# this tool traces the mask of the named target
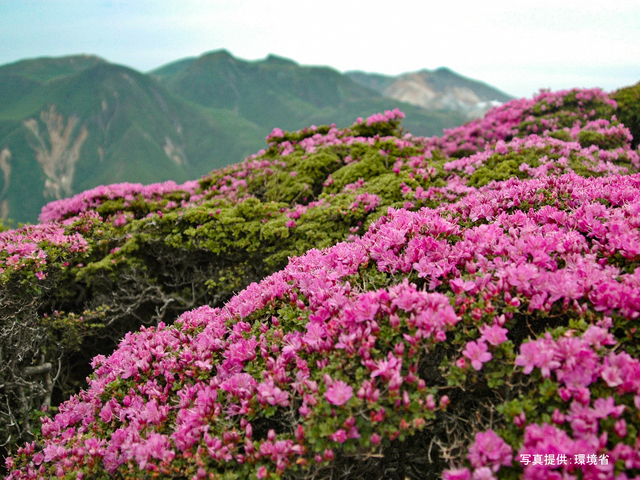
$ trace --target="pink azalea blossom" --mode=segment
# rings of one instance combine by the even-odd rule
[[[344,405],[353,395],[353,390],[351,386],[344,382],[340,380],[335,380],[325,393],[325,397],[329,403],[338,406]]]
[[[484,340],[490,344],[496,346],[506,341],[507,337],[508,330],[499,326],[495,324],[490,326],[488,325],[484,325],[480,327],[481,336],[481,340]]]
[[[468,459],[475,468],[489,466],[495,473],[499,470],[501,466],[511,466],[512,462],[513,454],[512,448],[492,430],[484,432],[480,432],[476,434],[474,442],[469,449]]]
[[[472,365],[475,370],[480,370],[483,364],[491,360],[492,358],[492,354],[488,352],[488,347],[484,340],[480,340],[478,341],[470,341],[466,344],[465,348],[462,353],[466,357],[470,360]]]
[[[344,443],[347,439],[347,434],[345,430],[343,429],[339,429],[334,433],[330,435],[330,439],[333,441],[340,443]]]
[[[468,468],[462,468],[461,469],[449,470],[445,470],[443,473],[443,480],[471,480],[471,475]]]

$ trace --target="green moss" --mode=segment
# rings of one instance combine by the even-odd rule
[[[565,130],[556,130],[558,131],[548,132],[548,136],[565,142],[569,142],[572,141],[570,132]]]
[[[304,198],[316,197],[321,192],[323,183],[330,174],[338,169],[342,164],[338,155],[326,148],[317,153],[307,154],[300,152],[284,157],[287,165],[285,169],[276,173],[269,178],[266,185],[265,198],[269,201],[276,201],[305,203]]]
[[[369,150],[358,159],[354,158],[357,161],[343,167],[332,174],[333,184],[324,190],[328,192],[339,192],[347,185],[355,182],[361,179],[365,181],[385,173],[390,166],[388,157],[381,155],[379,151],[375,151]]]
[[[522,153],[511,152],[505,155],[496,154],[490,157],[484,165],[476,170],[469,178],[468,185],[478,187],[484,186],[494,181],[500,181],[515,177],[521,178],[525,178],[526,174],[520,171],[520,166],[525,163],[532,167],[537,167],[539,164],[537,155],[531,155],[532,152]]]
[[[368,125],[365,123],[357,123],[351,126],[351,130],[355,136],[373,137],[377,135],[381,137],[390,136],[400,136],[401,132],[400,127],[399,129],[400,122],[396,120],[389,122],[385,122],[373,123],[372,125]]]
[[[621,89],[615,92],[612,97],[617,103],[617,108],[615,112],[616,117],[626,126],[628,127],[633,137],[632,145],[635,149],[640,143],[640,82],[634,86]]]
[[[454,152],[451,155],[452,158],[460,158],[467,157],[472,155],[477,152],[476,151],[475,149],[459,149]]]
[[[414,190],[422,184],[413,178],[405,171],[401,171],[400,174],[386,172],[371,179],[364,185],[363,190],[379,196],[384,204],[388,204],[403,201],[404,197],[402,193],[402,185],[404,184]]]
[[[606,135],[602,133],[588,130],[581,130],[578,136],[578,140],[581,146],[585,148],[594,145],[601,149],[614,149],[623,147],[626,142],[623,138],[616,136]]]
[[[101,203],[95,210],[104,218],[116,213],[125,209],[125,202],[123,198],[120,198],[112,200],[107,200]]]

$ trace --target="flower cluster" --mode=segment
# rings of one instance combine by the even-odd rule
[[[390,122],[404,118],[406,115],[397,108],[391,111],[388,110],[383,113],[379,113],[372,115],[365,120],[358,118],[356,122],[358,124],[366,124],[368,127],[375,123],[385,123]]]
[[[15,230],[8,230],[0,233],[0,281],[6,281],[10,272],[17,271],[32,270],[36,277],[41,280],[46,276],[47,265],[53,261],[86,251],[88,247],[88,243],[82,235],[78,233],[67,234],[62,225],[46,223],[44,224],[26,226]]]
[[[145,186],[141,184],[123,183],[97,187],[86,191],[67,199],[56,200],[44,206],[40,215],[40,219],[43,223],[62,220],[96,208],[107,200],[122,199],[124,208],[137,200],[147,201],[159,199],[171,192],[183,192],[192,194],[198,186],[198,181],[192,181],[179,185],[172,181]]]
[[[129,334],[110,359],[97,358],[89,389],[61,406],[61,413],[42,425],[47,444],[41,454],[20,452],[26,466],[8,478],[83,472],[90,477],[103,469],[113,475],[140,470],[168,475],[180,464],[183,473],[196,472],[200,462],[218,468],[281,473],[300,464],[318,468],[326,463],[325,452],[353,443],[374,448],[380,441],[427,428],[439,412],[437,387],[428,383],[417,357],[449,339],[462,320],[470,334],[452,352],[470,360],[472,371],[465,364],[459,369],[478,375],[506,354],[501,348],[518,324],[510,307],[522,312],[552,312],[555,308],[582,317],[588,310],[633,319],[640,310],[636,275],[605,261],[620,256],[631,261],[640,257],[640,236],[635,212],[640,204],[640,175],[588,179],[573,174],[528,181],[511,180],[497,188],[495,184],[452,204],[416,212],[397,210],[380,219],[362,238],[292,260],[285,269],[242,291],[222,309],[201,308],[183,315],[176,325]],[[513,364],[526,375],[539,368],[542,378],[555,378],[558,402],[570,402],[564,414],[576,444],[564,443],[562,453],[585,452],[632,460],[637,450],[607,449],[591,426],[598,418],[619,420],[624,409],[609,397],[591,398],[589,388],[595,381],[621,394],[639,395],[638,362],[627,354],[603,351],[616,343],[605,322],[588,328],[581,338],[545,336],[522,344]],[[493,472],[512,465],[513,449],[493,431],[478,434],[467,455],[476,472],[486,467]],[[546,453],[570,434],[561,429],[556,436],[535,434],[538,423],[526,425],[520,454]],[[427,292],[407,280],[372,289],[362,282],[373,265],[390,280],[400,272],[425,285]],[[272,415],[282,419],[278,430],[266,428]],[[526,478],[540,478],[533,471],[538,465],[525,466]],[[517,201],[535,208],[509,212]],[[91,441],[100,446],[88,453]]]
[[[159,263],[146,263],[145,245],[219,254],[225,282],[240,268],[256,270],[254,264],[276,265],[294,238],[292,249],[315,242],[330,247],[291,257],[286,267],[248,286],[217,308],[207,305],[183,313],[173,325],[160,324],[127,334],[113,354],[95,357],[88,387],[61,405],[56,416],[42,418],[42,441],[25,445],[8,459],[9,479],[126,477],[193,478],[278,478],[283,475],[329,477],[339,461],[371,466],[380,458],[407,457],[396,465],[420,476],[426,444],[453,465],[443,478],[480,480],[499,477],[625,479],[640,471],[640,454],[635,437],[640,428],[640,366],[635,325],[640,319],[640,216],[640,156],[630,147],[630,132],[613,118],[615,103],[600,90],[572,90],[510,102],[436,140],[414,137],[397,130],[402,114],[396,110],[358,121],[349,128],[314,127],[290,134],[276,128],[268,138],[268,148],[242,162],[185,185],[105,187],[44,208],[42,228],[64,233],[65,242],[80,250],[93,232],[111,227],[121,235],[119,246],[95,243],[108,253],[88,270],[109,269],[133,255],[132,272],[151,272]],[[606,456],[610,463],[520,463],[525,455]],[[21,247],[16,232],[4,232],[17,263],[38,253],[35,246]],[[259,252],[258,262],[239,255],[240,251]]]
[[[576,90],[554,92],[542,91],[532,99],[519,99],[513,100],[491,110],[483,117],[453,129],[446,130],[443,136],[429,139],[430,144],[439,148],[449,155],[461,156],[471,154],[485,149],[501,140],[506,141],[522,134],[549,134],[568,127],[580,126],[594,120],[609,116],[616,107],[616,102],[600,89]]]
[[[527,422],[524,412],[514,417],[513,422],[522,431],[522,442],[517,454],[523,467],[522,479],[561,478],[581,472],[585,479],[613,478],[620,479],[629,478],[615,466],[623,466],[623,472],[630,472],[640,468],[640,455],[635,438],[631,437],[627,419],[635,415],[640,404],[640,362],[626,353],[617,353],[603,349],[604,346],[617,344],[614,338],[605,327],[592,325],[579,337],[569,334],[555,340],[547,333],[544,337],[523,344],[514,364],[523,367],[526,375],[538,368],[542,379],[555,377],[556,389],[554,414],[545,423]],[[495,478],[484,473],[488,466],[496,473],[503,466],[512,467],[512,449],[493,430],[476,434],[476,439],[469,449],[468,458],[473,468],[473,478]],[[465,468],[447,472],[450,478],[471,478],[469,470]],[[630,403],[624,401],[630,396],[634,400]],[[606,325],[611,319],[601,322]]]

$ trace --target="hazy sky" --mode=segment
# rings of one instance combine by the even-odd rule
[[[530,96],[541,88],[561,89],[598,86],[608,90],[640,82],[640,0],[510,0],[506,1],[406,0],[321,0],[130,0],[0,0],[0,64],[33,57],[89,53],[145,72],[175,60],[223,48],[240,58],[254,61],[272,53],[292,59],[303,65],[329,65],[341,71],[354,70],[391,74],[446,66],[465,76],[481,80],[516,96]]]

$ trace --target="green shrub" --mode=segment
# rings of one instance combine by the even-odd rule
[[[628,127],[633,137],[632,146],[634,148],[638,147],[640,140],[640,82],[634,86],[621,89],[613,93],[612,97],[618,104],[615,114],[619,121]]]

